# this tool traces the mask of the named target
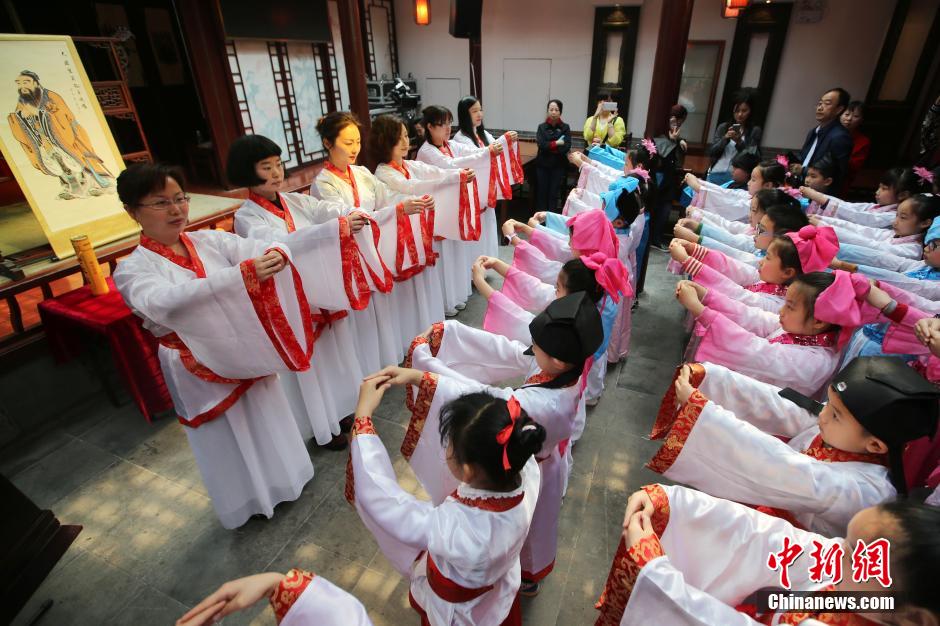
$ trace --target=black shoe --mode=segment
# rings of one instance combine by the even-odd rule
[[[345,435],[340,434],[333,437],[331,441],[326,444],[318,446],[328,450],[335,451],[340,451],[345,450],[348,446],[348,441]]]
[[[354,415],[350,415],[340,420],[339,425],[342,433],[349,433],[354,425]]]

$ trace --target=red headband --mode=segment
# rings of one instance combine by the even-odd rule
[[[521,406],[515,397],[511,396],[507,402],[507,406],[509,413],[511,422],[499,432],[496,437],[496,441],[503,446],[503,467],[505,471],[511,470],[511,465],[508,459],[508,443],[510,439],[517,420],[521,413]]]

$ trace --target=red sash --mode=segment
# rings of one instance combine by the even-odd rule
[[[348,221],[345,217],[339,217],[340,241],[344,287],[352,309],[361,310],[367,307],[371,296],[371,291],[362,266],[362,254],[352,234]],[[392,273],[379,258],[383,271],[383,276],[379,276],[368,263],[365,264],[377,289],[385,294],[391,291],[393,282]],[[378,226],[373,219],[366,217],[371,224],[373,241],[377,249],[380,235]]]
[[[769,340],[769,343],[776,343],[789,345],[814,346],[830,348],[836,346],[837,338],[840,331],[831,331],[814,335],[802,335],[790,333],[784,333]]]
[[[747,290],[756,293],[763,293],[776,296],[786,296],[787,290],[787,285],[767,283],[762,281],[743,287]]]
[[[494,584],[478,588],[467,588],[444,576],[437,567],[428,551],[426,561],[426,572],[429,585],[436,595],[447,602],[456,603],[461,603],[476,599],[494,588]]]
[[[466,241],[475,241],[479,240],[481,233],[481,221],[480,216],[482,207],[480,207],[479,198],[478,185],[476,177],[472,182],[473,192],[477,202],[477,206],[478,210],[473,211],[471,206],[466,173],[462,171],[460,178],[460,191],[459,200],[458,223],[461,240]]]
[[[356,208],[360,208],[360,201],[357,184],[351,166],[347,166],[347,169],[345,173],[336,168],[331,162],[327,162],[326,169],[350,185],[353,197],[353,203]]]

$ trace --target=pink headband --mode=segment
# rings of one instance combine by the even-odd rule
[[[570,246],[582,254],[589,255],[595,252],[602,252],[606,257],[618,258],[619,252],[619,242],[614,229],[603,210],[594,209],[577,214],[566,222],[569,227],[574,229],[570,239]]]
[[[825,270],[839,251],[839,242],[836,233],[832,227],[825,226],[819,227],[808,225],[803,227],[797,232],[785,233],[795,244],[803,271],[805,273]]]
[[[644,138],[641,142],[642,146],[648,151],[651,156],[657,155],[657,149],[654,141],[648,138]]]
[[[867,306],[866,299],[871,287],[869,280],[864,275],[850,273],[840,270],[833,271],[836,280],[818,295],[814,307],[814,317],[818,320],[841,326],[837,347],[841,349],[849,340],[855,327],[859,326],[863,319],[863,308]]]
[[[617,258],[611,258],[600,252],[595,252],[590,255],[579,257],[585,266],[594,271],[596,280],[610,298],[616,303],[620,301],[620,295],[628,297],[634,293],[629,281],[629,274],[621,261]]]

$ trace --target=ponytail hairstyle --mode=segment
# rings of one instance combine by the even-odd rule
[[[919,193],[908,198],[912,204],[912,209],[919,221],[934,220],[940,215],[940,196],[929,193]]]
[[[656,206],[656,198],[657,186],[655,182],[656,171],[659,166],[659,159],[658,155],[652,155],[646,147],[640,143],[626,151],[626,156],[635,167],[640,167],[646,170],[650,176],[650,182],[648,183],[640,176],[631,174],[627,177],[633,177],[637,179],[639,183],[638,189],[643,207],[649,207]]]
[[[616,201],[618,217],[625,222],[626,227],[633,223],[639,214],[642,207],[642,201],[639,186],[636,191],[630,192],[625,189],[621,192]]]
[[[912,168],[906,167],[896,167],[885,171],[880,180],[881,184],[893,190],[898,204],[905,199],[916,194],[931,191],[920,177],[915,174]]]
[[[423,133],[419,146],[426,142],[430,142],[430,138],[429,125],[445,125],[449,127],[452,123],[453,119],[453,115],[449,109],[440,105],[431,105],[423,109],[422,116],[416,125],[422,128]]]
[[[780,163],[775,160],[766,160],[759,163],[757,166],[765,183],[770,183],[777,187],[784,185],[788,173],[785,167]]]
[[[799,201],[780,189],[775,188],[773,189],[761,189],[755,195],[759,207],[765,214],[771,206],[777,205],[781,205],[798,209],[802,212]]]
[[[775,236],[767,248],[773,247],[777,256],[780,260],[780,265],[782,270],[791,269],[795,270],[795,276],[799,276],[803,273],[803,269],[799,254],[795,244],[791,238],[784,235],[780,234]]]
[[[806,320],[814,318],[816,300],[822,292],[834,283],[835,279],[835,273],[819,271],[802,274],[796,277],[791,284],[795,285],[800,284],[807,315]],[[831,329],[836,329],[841,328],[837,325],[831,325]]]
[[[480,101],[473,96],[466,96],[459,101],[457,107],[457,116],[459,131],[472,140],[476,146],[477,140],[481,141],[483,146],[487,146],[489,142],[486,137],[486,132],[482,120],[479,127],[474,129],[469,109]]]
[[[320,137],[325,148],[328,150],[332,149],[338,135],[342,130],[349,126],[354,125],[361,130],[361,125],[356,115],[349,111],[336,111],[327,114],[319,119],[315,128]]]
[[[809,221],[807,217],[800,207],[798,201],[791,198],[796,205],[795,207],[790,204],[779,204],[768,207],[766,211],[766,216],[774,223],[774,235],[783,234],[789,232],[799,231],[803,227],[809,225]]]
[[[587,267],[581,259],[574,259],[566,262],[562,267],[558,275],[558,282],[563,285],[568,294],[576,293],[581,291],[585,292],[594,303],[598,303],[605,294],[604,290],[597,282],[594,270]]]
[[[877,505],[879,510],[893,518],[899,533],[891,538],[891,567],[895,574],[896,581],[891,590],[897,599],[896,610],[900,611],[910,606],[924,609],[935,615],[940,615],[940,596],[936,589],[936,582],[940,576],[940,535],[937,531],[940,526],[940,508],[907,498],[902,498]]]
[[[441,410],[439,430],[441,445],[452,448],[453,458],[457,463],[475,465],[482,469],[496,490],[510,491],[518,487],[521,481],[519,474],[529,458],[540,451],[546,437],[545,429],[529,417],[525,410],[519,407],[520,413],[513,425],[507,401],[483,392],[476,392],[461,396],[445,405]],[[512,423],[513,427],[505,446],[497,441],[498,434]],[[503,461],[504,449],[510,469],[505,469]]]

